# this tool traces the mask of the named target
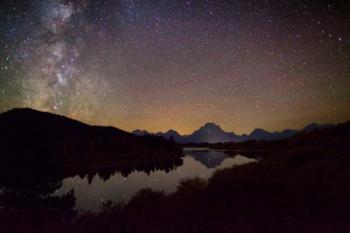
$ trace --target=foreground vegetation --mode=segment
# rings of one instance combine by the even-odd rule
[[[288,141],[288,146],[278,147],[259,163],[248,164],[219,171],[207,182],[200,179],[184,180],[179,186],[177,192],[166,196],[163,192],[148,190],[141,190],[130,202],[116,205],[110,203],[105,205],[102,213],[86,213],[78,216],[72,209],[74,201],[74,193],[70,193],[58,200],[48,196],[46,202],[38,202],[26,211],[19,212],[13,211],[2,212],[0,224],[0,229],[10,232],[150,232],[283,232],[350,232],[350,164],[349,149],[350,129],[349,124],[343,124],[334,129],[299,136]],[[45,206],[52,208],[46,211]]]

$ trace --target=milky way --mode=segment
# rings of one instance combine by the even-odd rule
[[[350,12],[349,1],[196,1],[139,1],[135,0],[93,1],[86,0],[76,1],[45,0],[39,1],[1,1],[0,52],[0,111],[18,107],[29,107],[61,114],[94,124],[112,125],[128,130],[140,128],[158,132],[173,128],[187,134],[205,122],[212,121],[238,133],[247,132],[257,127],[275,130],[286,128],[300,128],[311,122],[329,123],[350,120]]]

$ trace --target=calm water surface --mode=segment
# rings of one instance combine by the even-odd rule
[[[129,200],[133,195],[142,189],[146,188],[150,188],[154,190],[161,190],[167,193],[176,191],[177,186],[181,180],[188,178],[201,177],[199,178],[209,179],[216,170],[257,161],[255,159],[249,158],[238,154],[234,157],[226,155],[224,151],[202,150],[188,148],[184,150],[186,156],[182,158],[183,162],[182,164],[173,168],[173,170],[164,170],[158,169],[150,172],[138,171],[133,171],[127,175],[116,172],[107,178],[100,175],[96,175],[92,177],[86,177],[76,176],[67,178],[63,180],[61,188],[55,191],[55,194],[60,195],[74,189],[76,200],[76,209],[84,211],[98,211],[104,202],[110,200],[116,203]]]

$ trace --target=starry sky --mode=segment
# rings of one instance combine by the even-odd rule
[[[165,131],[172,128],[183,134],[189,133],[206,122],[217,122],[223,129],[240,133],[248,133],[257,127],[269,130],[279,130],[287,128],[300,128],[311,122],[334,123],[350,120],[350,1],[345,0],[329,1],[303,0],[298,1],[250,0],[223,1],[173,0],[108,0],[104,1],[80,0],[76,1],[62,0],[0,0],[0,112],[16,107],[29,107],[68,116],[91,124],[110,125],[129,131],[139,128],[151,131]]]

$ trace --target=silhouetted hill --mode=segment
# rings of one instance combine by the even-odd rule
[[[283,150],[291,148],[308,147],[318,147],[322,146],[335,147],[339,147],[339,148],[347,146],[348,142],[350,139],[350,123],[346,122],[333,126],[322,126],[312,129],[303,130],[299,133],[287,138],[272,140],[252,140],[241,142],[236,142],[218,143],[208,146],[216,149],[235,150],[252,150],[256,149],[271,150],[281,149]],[[265,135],[267,133],[260,133]]]
[[[303,131],[304,130],[297,130],[287,129],[279,132],[277,131],[273,132],[269,132],[263,129],[255,129],[249,134],[248,139],[251,140],[260,140],[269,141],[287,138],[291,137]]]
[[[156,135],[162,136],[167,139],[170,140],[172,140],[176,142],[182,142],[183,138],[182,137],[177,131],[173,130],[168,130],[167,132],[163,134],[164,133],[159,133]]]
[[[312,123],[308,125],[302,129],[302,132],[308,132],[320,129],[329,128],[333,126],[334,125],[328,124],[322,124]]]
[[[143,136],[151,134],[147,131],[145,130],[137,130],[139,129],[132,131],[132,134],[139,136]]]
[[[40,164],[55,164],[55,166],[71,164],[81,165],[83,163],[103,163],[113,161],[136,159],[164,159],[173,158],[181,156],[182,152],[181,148],[176,144],[161,137],[151,136],[137,136],[113,127],[91,126],[69,118],[45,112],[42,112],[31,109],[14,109],[0,114],[0,141],[1,155],[0,160],[2,165],[6,164],[26,166],[33,165],[40,166]]]
[[[223,130],[220,126],[214,123],[208,122],[198,129],[191,134],[187,135],[181,135],[176,131],[171,129],[165,133],[160,132],[153,134],[145,130],[134,130],[132,133],[136,135],[153,135],[162,136],[167,139],[172,139],[176,142],[184,144],[193,143],[208,143],[231,142],[240,142],[252,140],[265,141],[270,141],[288,138],[292,137],[302,132],[308,132],[319,129],[332,127],[334,125],[324,125],[313,123],[300,130],[288,129],[281,131],[270,132],[266,130],[258,128],[253,130],[249,135],[245,134],[238,135],[233,132],[227,132]]]
[[[256,129],[252,131],[249,135],[249,139],[261,140],[265,140],[271,136],[271,133],[265,130],[261,129]]]

